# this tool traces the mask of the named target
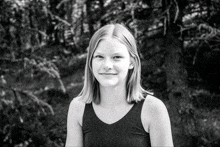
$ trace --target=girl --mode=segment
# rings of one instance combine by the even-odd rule
[[[150,147],[172,147],[173,145],[170,122],[169,116],[166,108],[162,101],[152,96],[145,90],[141,87],[140,80],[141,68],[140,59],[138,54],[135,40],[133,36],[126,27],[120,24],[109,24],[99,29],[91,38],[88,49],[88,53],[85,70],[85,77],[84,86],[78,97],[73,99],[69,107],[67,125],[67,132],[66,147]]]

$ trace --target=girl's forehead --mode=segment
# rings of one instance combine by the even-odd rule
[[[116,39],[112,38],[106,38],[102,40],[101,40],[97,46],[97,47],[94,53],[114,53],[118,52],[119,53],[127,53],[128,51],[127,47],[122,43]]]

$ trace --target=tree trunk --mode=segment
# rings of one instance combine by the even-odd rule
[[[100,25],[103,26],[106,24],[105,20],[102,19],[102,16],[106,13],[105,10],[104,4],[103,0],[99,0],[100,14],[100,19],[101,17],[100,21]]]
[[[86,0],[86,10],[88,22],[90,36],[92,36],[92,35],[94,32],[93,23],[93,19],[91,15],[92,15],[91,8],[91,2],[93,1],[89,0]]]
[[[192,139],[190,142],[189,138],[190,139],[184,132],[185,131],[184,126],[186,124],[182,124],[181,111],[183,106],[184,111],[185,109],[185,105],[189,99],[189,90],[187,84],[187,73],[185,67],[184,69],[182,54],[182,43],[175,34],[173,29],[169,29],[166,36],[165,41],[165,45],[167,54],[165,64],[167,87],[168,96],[171,108],[168,108],[171,119],[173,135],[174,139],[174,144],[179,147],[191,146],[192,144]],[[169,27],[172,28],[174,27]]]
[[[73,6],[73,1],[71,0],[69,2],[68,0],[65,4],[66,12],[66,18],[68,23],[72,24],[72,20],[73,22],[72,18]]]

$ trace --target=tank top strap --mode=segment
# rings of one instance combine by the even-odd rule
[[[82,126],[84,126],[86,124],[90,123],[92,120],[94,123],[95,119],[95,115],[96,116],[94,111],[93,108],[92,103],[88,103],[85,105],[83,117],[83,121]]]
[[[144,101],[145,100],[143,100],[136,102],[134,105],[135,109],[134,107],[135,110],[133,110],[136,114],[139,113],[137,114],[141,114],[142,109]]]
[[[121,123],[125,123],[126,121],[131,122],[131,126],[136,126],[140,129],[143,129],[141,118],[141,114],[144,101],[145,100],[140,100],[142,101],[135,102],[133,107],[128,114],[127,118]]]

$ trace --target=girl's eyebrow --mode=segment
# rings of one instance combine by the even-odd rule
[[[94,54],[103,54],[103,52],[95,51]]]
[[[114,52],[110,53],[114,55],[115,54],[121,54],[122,56],[123,53],[119,51]],[[105,52],[96,51],[96,52],[93,53],[95,54],[105,54]]]

